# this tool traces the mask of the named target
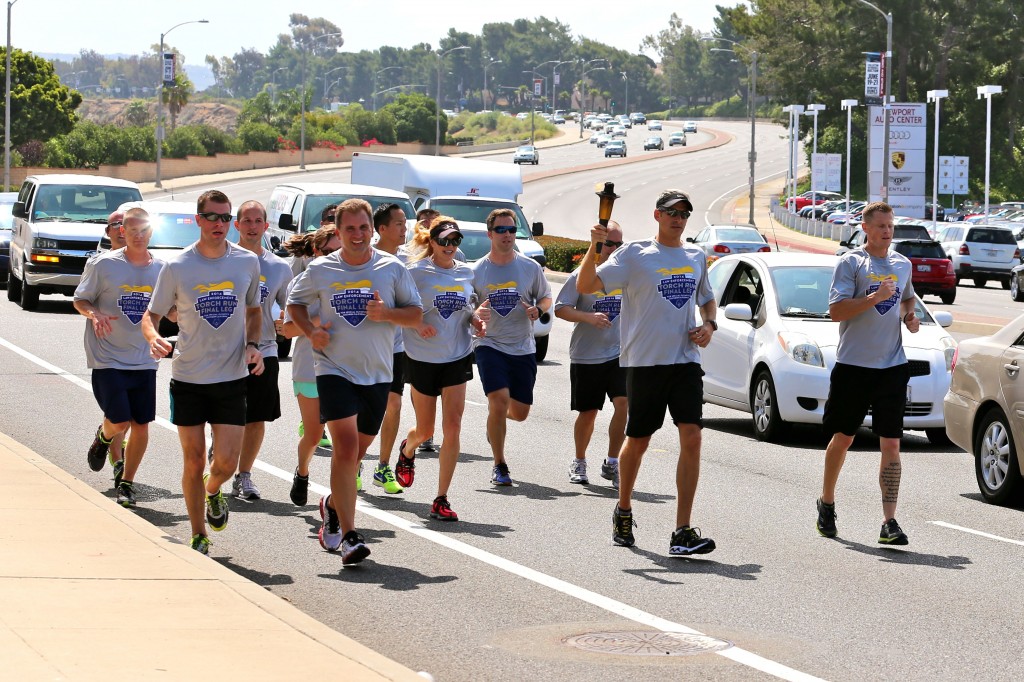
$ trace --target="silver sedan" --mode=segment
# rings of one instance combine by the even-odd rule
[[[701,230],[696,237],[685,239],[702,250],[707,257],[709,264],[723,256],[737,253],[768,252],[772,250],[760,232],[754,227],[739,225],[711,225]]]

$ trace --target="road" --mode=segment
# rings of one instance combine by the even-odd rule
[[[698,559],[671,559],[665,556],[673,519],[676,439],[668,428],[655,434],[636,488],[637,547],[615,548],[608,537],[615,494],[596,474],[605,441],[599,434],[590,453],[592,484],[584,487],[568,484],[573,415],[568,411],[568,325],[556,319],[547,362],[539,368],[535,407],[527,422],[509,427],[509,463],[516,487],[498,490],[489,486],[490,458],[484,436],[485,402],[478,381],[470,384],[460,464],[449,496],[461,522],[443,525],[428,518],[437,472],[436,457],[421,457],[415,487],[393,498],[372,487],[362,494],[358,521],[374,552],[363,567],[343,571],[339,557],[322,552],[315,538],[320,521],[314,505],[298,510],[288,500],[298,416],[284,364],[281,381],[283,418],[269,428],[256,476],[265,498],[252,504],[233,500],[230,526],[213,537],[212,557],[354,639],[440,681],[551,679],[589,680],[782,679],[1018,679],[1024,676],[1017,584],[1024,546],[1023,512],[985,505],[977,492],[971,457],[951,447],[932,447],[919,432],[904,438],[904,475],[899,520],[913,543],[905,550],[879,547],[878,441],[864,433],[847,459],[838,499],[840,539],[824,540],[813,529],[825,441],[815,428],[800,428],[782,445],[755,442],[748,415],[707,405],[702,472],[694,523],[719,543],[717,552]],[[84,324],[66,299],[45,296],[38,312],[28,313],[0,300],[0,370],[5,388],[0,429],[103,492],[110,488],[109,472],[91,473],[84,458],[100,415],[90,394],[81,337]],[[139,480],[137,513],[179,540],[189,535],[180,490],[181,459],[176,435],[162,423],[155,428]],[[670,644],[691,649],[727,646],[717,653],[683,656],[591,653],[565,643],[580,634],[642,631],[685,633]],[[691,169],[676,185],[692,187],[698,177],[715,186],[696,194],[704,209],[711,206],[715,187],[742,185],[746,172],[721,163]],[[661,161],[616,167],[625,199],[615,210],[635,230],[645,199],[627,199]],[[993,288],[965,289],[954,308],[984,298],[996,307],[1009,297]],[[529,184],[531,217],[556,218],[534,200],[563,178]],[[320,451],[311,469],[315,492],[324,491],[330,456]],[[261,196],[277,180],[226,189],[236,199]],[[166,362],[159,373],[158,415],[168,416]],[[230,629],[232,613],[212,615]],[[580,177],[577,191],[587,190],[590,177]],[[146,613],[131,615],[144,628]]]

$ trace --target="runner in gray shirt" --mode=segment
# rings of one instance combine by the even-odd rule
[[[598,268],[595,264],[596,246],[608,241],[608,230],[599,225],[592,228],[592,244],[578,271],[577,288],[582,293],[622,291],[620,333],[622,349],[620,364],[627,368],[628,413],[625,442],[619,458],[619,502],[613,513],[613,542],[623,546],[633,546],[631,497],[639,467],[653,434],[662,426],[667,408],[678,430],[680,446],[676,480],[677,493],[676,530],[670,538],[669,555],[683,556],[714,551],[715,543],[689,524],[699,476],[701,448],[703,387],[699,348],[706,347],[717,327],[715,301],[707,277],[706,259],[701,251],[682,242],[682,236],[694,207],[686,193],[679,190],[665,190],[657,198],[653,216],[658,226],[655,238],[628,243]],[[703,323],[695,324],[698,309]]]
[[[372,208],[362,199],[348,199],[337,208],[337,231],[343,245],[337,253],[314,260],[294,285],[288,299],[289,315],[311,342],[314,352],[321,416],[330,431],[333,445],[330,495],[321,499],[320,508],[323,523],[319,532],[320,545],[329,551],[341,549],[343,565],[361,562],[370,553],[362,536],[355,530],[356,476],[360,457],[380,430],[391,382],[395,325],[406,327],[419,325],[422,317],[421,301],[412,278],[400,260],[372,248]],[[321,322],[314,327],[306,307],[319,299]]]
[[[586,453],[592,437],[598,412],[603,408],[606,395],[613,405],[613,413],[608,429],[608,452],[601,469],[601,475],[617,486],[618,456],[624,441],[627,412],[626,372],[619,362],[622,291],[618,288],[608,293],[580,294],[576,288],[577,275],[575,271],[563,285],[555,301],[555,315],[561,319],[575,323],[570,342],[570,407],[577,412],[574,428],[575,456],[571,463],[569,473],[571,483],[588,484]],[[622,232],[618,224],[612,221],[599,256],[599,263],[604,263],[622,244]]]
[[[829,395],[824,408],[823,427],[832,436],[826,451],[822,491],[817,501],[817,531],[825,537],[836,537],[835,488],[848,451],[870,408],[872,416],[872,429],[879,438],[881,454],[879,480],[882,496],[883,521],[878,542],[887,545],[907,545],[908,538],[894,518],[902,472],[900,449],[909,372],[902,344],[902,324],[912,334],[919,330],[920,322],[915,315],[916,300],[911,279],[912,265],[902,254],[890,250],[894,229],[892,208],[883,202],[873,202],[864,209],[862,226],[867,238],[865,245],[843,255],[834,273],[829,299],[829,312],[833,321],[841,322],[836,364],[831,373]]]
[[[172,345],[157,332],[160,319],[174,306],[178,312],[179,336],[172,368],[171,394],[171,420],[177,427],[184,455],[183,492],[192,528],[191,548],[206,554],[210,544],[202,514],[205,494],[206,518],[213,530],[223,530],[227,525],[229,509],[219,487],[235,473],[246,419],[246,377],[249,373],[260,374],[264,369],[259,347],[261,323],[259,258],[226,240],[233,216],[229,198],[218,190],[210,190],[198,198],[196,221],[200,229],[199,240],[168,262],[160,274],[142,329],[155,358],[169,355]],[[207,480],[203,476],[206,465],[205,424],[213,426],[214,451]]]
[[[475,352],[482,385],[488,400],[487,434],[494,460],[491,483],[497,486],[512,486],[505,455],[506,420],[523,421],[528,417],[532,403],[537,367],[532,323],[552,306],[551,290],[538,263],[515,252],[516,215],[509,209],[494,209],[487,218],[487,234],[492,246],[488,254],[473,264],[475,292],[480,303],[476,314],[484,321],[484,333],[476,338]]]
[[[86,268],[74,297],[74,307],[89,320],[85,333],[85,346],[88,366],[92,371],[93,391],[105,416],[88,454],[89,465],[94,470],[100,470],[113,443],[120,444],[128,429],[132,428],[132,436],[123,457],[112,462],[118,503],[127,506],[135,505],[134,480],[148,444],[148,424],[155,419],[156,360],[151,356],[140,326],[144,317],[163,262],[154,258],[147,248],[152,231],[148,214],[140,208],[132,208],[124,215],[117,215],[118,239],[127,245],[95,260]]]

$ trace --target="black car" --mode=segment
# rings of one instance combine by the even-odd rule
[[[644,145],[644,150],[646,151],[654,149],[660,150],[664,150],[664,141],[662,137],[658,136],[653,136],[646,139]]]

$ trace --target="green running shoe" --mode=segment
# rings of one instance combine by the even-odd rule
[[[223,530],[227,526],[229,514],[229,510],[227,501],[219,489],[214,495],[206,494],[206,519],[209,524],[211,529],[218,532]],[[205,473],[203,479],[205,483],[209,476]]]
[[[192,536],[190,543],[190,547],[204,555],[208,555],[211,542],[206,536],[197,534]]]
[[[373,480],[373,486],[382,487],[387,494],[398,494],[403,492],[404,488],[397,482],[393,473],[389,465],[384,464],[379,466],[374,469]]]

